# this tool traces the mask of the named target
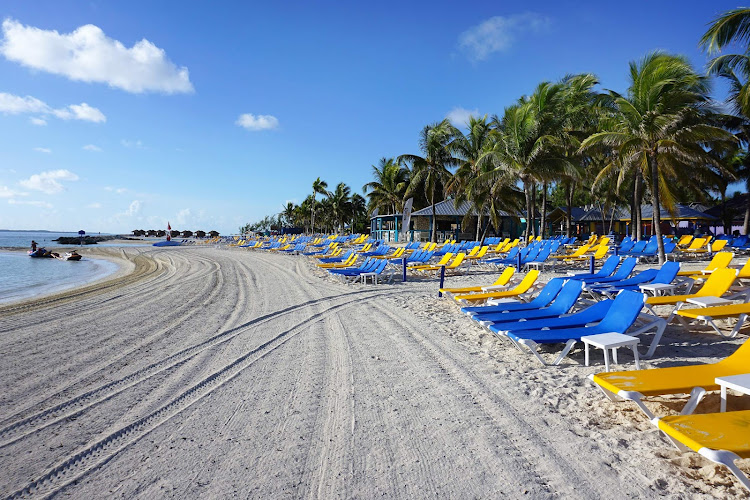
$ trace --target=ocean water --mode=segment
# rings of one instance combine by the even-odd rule
[[[63,290],[103,278],[115,272],[118,268],[117,264],[101,259],[93,259],[85,257],[80,261],[62,261],[50,258],[31,258],[24,252],[0,252],[0,303],[5,303]]]
[[[58,243],[51,241],[60,237],[74,237],[78,236],[77,232],[66,232],[22,231],[8,231],[0,230],[0,248],[26,248],[30,249],[30,245],[32,240],[36,241],[41,246],[60,246]],[[91,236],[97,235],[100,233],[92,233]]]

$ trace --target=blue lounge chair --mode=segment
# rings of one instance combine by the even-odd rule
[[[641,284],[670,284],[677,276],[680,268],[680,264],[676,262],[667,262],[658,270],[652,269],[646,270],[629,279],[618,282],[608,283],[599,287],[592,288],[589,292],[611,297],[623,290],[631,290],[638,291]]]
[[[633,257],[627,257],[622,263],[615,273],[608,277],[601,278],[599,277],[595,277],[579,279],[581,281],[585,284],[584,289],[591,285],[602,283],[621,281],[628,278],[637,264],[637,258]],[[574,280],[579,278],[570,278]]]
[[[585,273],[575,274],[569,273],[569,277],[572,279],[601,278],[606,278],[612,275],[615,271],[620,262],[621,258],[618,256],[613,255],[608,257],[598,272],[594,273]]]
[[[527,303],[516,301],[493,305],[481,306],[470,306],[461,308],[461,311],[470,316],[474,316],[478,314],[487,314],[495,312],[500,312],[517,311],[537,309],[548,306],[558,294],[562,288],[563,284],[563,280],[550,280],[539,293],[536,298]]]
[[[543,365],[549,365],[541,356],[538,351],[538,344],[565,344],[564,348],[552,364],[558,365],[582,337],[612,332],[624,334],[632,327],[638,318],[646,298],[643,294],[631,291],[622,291],[613,301],[608,311],[602,320],[595,325],[549,330],[518,330],[509,332],[506,337],[520,349],[526,347]],[[655,350],[666,326],[666,321],[659,319],[649,321],[630,335],[636,335],[652,329],[656,329],[656,333],[647,353],[644,357],[651,357]]]
[[[504,322],[521,320],[538,319],[552,317],[558,317],[569,312],[574,306],[582,291],[582,285],[581,281],[571,280],[565,283],[562,288],[553,301],[549,306],[530,310],[501,312],[485,313],[478,313],[471,317],[472,319],[479,322],[482,326],[488,327],[495,322]]]

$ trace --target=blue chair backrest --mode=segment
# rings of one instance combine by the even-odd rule
[[[616,278],[618,280],[622,280],[628,278],[635,267],[637,263],[637,259],[633,257],[629,257],[624,260],[622,264],[615,274],[612,275],[612,278]]]
[[[424,253],[424,251],[420,250],[415,250],[407,259],[408,262],[415,261],[419,260]]]
[[[384,259],[379,259],[379,261],[377,265],[373,271],[371,271],[380,274],[384,270],[388,262]]]
[[[609,277],[616,269],[620,262],[620,256],[612,255],[605,261],[600,270],[596,273],[597,277]]]
[[[624,290],[616,296],[610,309],[600,323],[596,326],[596,330],[600,332],[615,332],[624,334],[637,318],[642,308],[645,301],[645,295],[634,291]]]
[[[677,244],[671,241],[670,241],[664,243],[664,249],[665,255],[668,254],[673,253],[676,248]]]
[[[631,250],[632,250],[636,243],[631,240],[629,241],[623,241],[619,247],[619,251],[623,252],[627,252]]]
[[[556,314],[565,314],[571,309],[581,295],[582,291],[583,282],[579,280],[567,280],[564,284],[558,294],[555,298],[553,303],[548,307],[548,312]]]
[[[586,324],[592,322],[600,321],[604,318],[611,308],[614,301],[612,299],[608,299],[597,302],[583,310],[568,316],[571,320],[571,324]]]
[[[635,243],[635,244],[629,253],[636,253],[641,252],[645,248],[648,243],[647,241],[643,240]]]
[[[655,269],[647,269],[640,272],[628,279],[623,280],[619,282],[612,283],[611,285],[617,287],[619,284],[624,286],[637,284],[644,283],[651,281],[657,277],[659,270]]]
[[[662,266],[658,271],[652,282],[652,283],[657,284],[657,283],[668,284],[672,282],[676,278],[678,273],[680,269],[680,263],[676,262],[665,262]]]
[[[639,253],[648,255],[649,254],[654,254],[657,252],[658,246],[658,241],[654,240],[650,240],[646,246],[646,247]]]
[[[551,250],[552,249],[548,246],[543,248],[542,248],[534,258],[533,260],[536,261],[540,261],[540,262],[544,261],[549,257]]]
[[[538,247],[536,248],[530,249],[524,258],[524,261],[529,261],[535,259],[539,254],[542,248]]]
[[[560,247],[562,243],[558,240],[559,241],[554,241],[550,246],[550,253],[553,254],[557,252]]]
[[[520,251],[519,247],[513,247],[509,252],[506,258],[508,259],[512,259],[516,257]]]
[[[564,281],[559,279],[551,279],[539,293],[536,298],[529,302],[529,304],[535,307],[544,307],[550,303],[558,294],[562,288]]]
[[[422,255],[421,260],[423,262],[428,262],[435,254],[435,252],[433,251],[429,251]]]

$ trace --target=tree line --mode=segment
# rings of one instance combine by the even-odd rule
[[[362,187],[367,200],[340,182],[332,192],[319,177],[313,182],[311,195],[301,204],[288,203],[273,221],[263,220],[264,225],[289,224],[304,227],[306,231],[341,231],[347,224],[359,230],[372,212],[399,213],[407,199],[414,196],[414,209],[432,206],[431,240],[436,242],[437,226],[435,204],[450,197],[457,206],[466,201],[480,217],[477,231],[492,226],[499,231],[503,212],[533,220],[538,217],[541,224],[527,224],[526,237],[546,232],[548,200],[563,201],[566,208],[565,233],[572,235],[572,207],[582,202],[596,204],[604,214],[615,208],[630,208],[632,237],[641,239],[643,222],[641,208],[644,202],[652,204],[652,232],[658,237],[660,261],[664,261],[660,211],[662,207],[673,213],[677,202],[707,200],[716,192],[724,199],[730,183],[741,180],[750,189],[750,17],[750,9],[738,8],[717,16],[698,43],[711,58],[706,72],[698,72],[684,56],[655,51],[629,64],[628,87],[625,93],[600,88],[599,78],[592,74],[567,75],[556,82],[541,82],[530,95],[521,97],[499,115],[471,116],[463,131],[446,119],[426,126],[419,133],[418,152],[383,159],[371,167],[373,180]],[[728,107],[716,102],[711,95],[711,81],[715,76],[729,83]],[[736,45],[744,50],[738,54],[722,54],[722,49]],[[750,225],[750,196],[743,226],[746,235]]]

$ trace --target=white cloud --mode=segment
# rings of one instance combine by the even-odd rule
[[[464,108],[460,107],[454,107],[451,111],[447,113],[446,118],[455,126],[464,126],[468,123],[470,116],[479,116],[479,112],[478,109],[468,110]]]
[[[4,36],[0,51],[7,59],[28,67],[64,76],[74,81],[105,83],[112,87],[135,93],[149,92],[178,93],[188,93],[194,90],[186,67],[178,67],[167,58],[165,51],[144,38],[128,48],[119,41],[107,37],[99,27],[90,24],[82,26],[70,33],[60,33],[55,30],[45,30],[31,26],[26,26],[13,19],[7,19],[1,24]]]
[[[175,221],[177,225],[182,226],[186,226],[191,218],[191,212],[189,208],[186,208],[179,211]]]
[[[62,108],[54,109],[44,102],[31,96],[22,97],[7,93],[0,92],[0,112],[13,115],[30,113],[48,115],[52,115],[64,120],[69,120],[73,119],[101,123],[106,121],[106,117],[100,110],[89,105],[87,103],[75,104]],[[36,117],[32,117],[31,122],[36,125],[46,125],[46,120]]]
[[[127,210],[124,213],[124,215],[129,216],[133,216],[139,213],[141,209],[141,201],[137,200],[134,200],[129,206]]]
[[[76,181],[80,178],[75,174],[67,170],[61,169],[60,170],[48,171],[33,175],[28,179],[20,181],[20,184],[27,189],[37,190],[49,194],[53,194],[61,192],[64,188],[60,181]]]
[[[53,151],[51,149],[47,148],[39,147],[35,147],[34,150],[35,151],[47,154],[49,154]]]
[[[119,142],[125,147],[139,149],[143,149],[143,144],[141,140],[137,140],[135,141],[123,139]]]
[[[12,190],[6,186],[0,186],[0,198],[12,198],[18,196],[25,196],[29,193],[20,192]]]
[[[118,194],[122,194],[128,192],[128,188],[115,188],[110,186],[106,186],[103,190],[111,192],[115,192]]]
[[[45,119],[37,117],[31,117],[30,120],[31,123],[38,126],[45,126],[47,125],[47,121]]]
[[[54,110],[51,113],[58,117],[65,120],[74,119],[88,121],[96,123],[102,123],[106,121],[106,116],[98,109],[90,106],[86,103],[82,103],[79,105],[71,105],[66,108]]]
[[[248,113],[239,116],[235,124],[244,128],[255,131],[275,129],[279,127],[279,122],[277,118],[271,115],[255,115]]]
[[[98,209],[102,208],[102,204],[97,202],[95,202],[86,206],[86,208],[94,209]]]
[[[101,148],[97,146],[92,144],[89,144],[82,147],[83,150],[95,152],[101,152],[102,150]]]
[[[49,209],[53,208],[53,205],[47,202],[41,201],[36,201],[28,200],[30,201],[10,199],[9,198],[8,203],[14,205],[25,205],[36,206],[45,208]]]
[[[548,28],[551,22],[549,18],[535,13],[528,12],[509,16],[496,16],[488,19],[462,33],[459,37],[459,47],[466,52],[469,58],[475,61],[486,60],[492,53],[504,51],[510,48],[516,40],[518,35],[529,32],[538,33]]]

